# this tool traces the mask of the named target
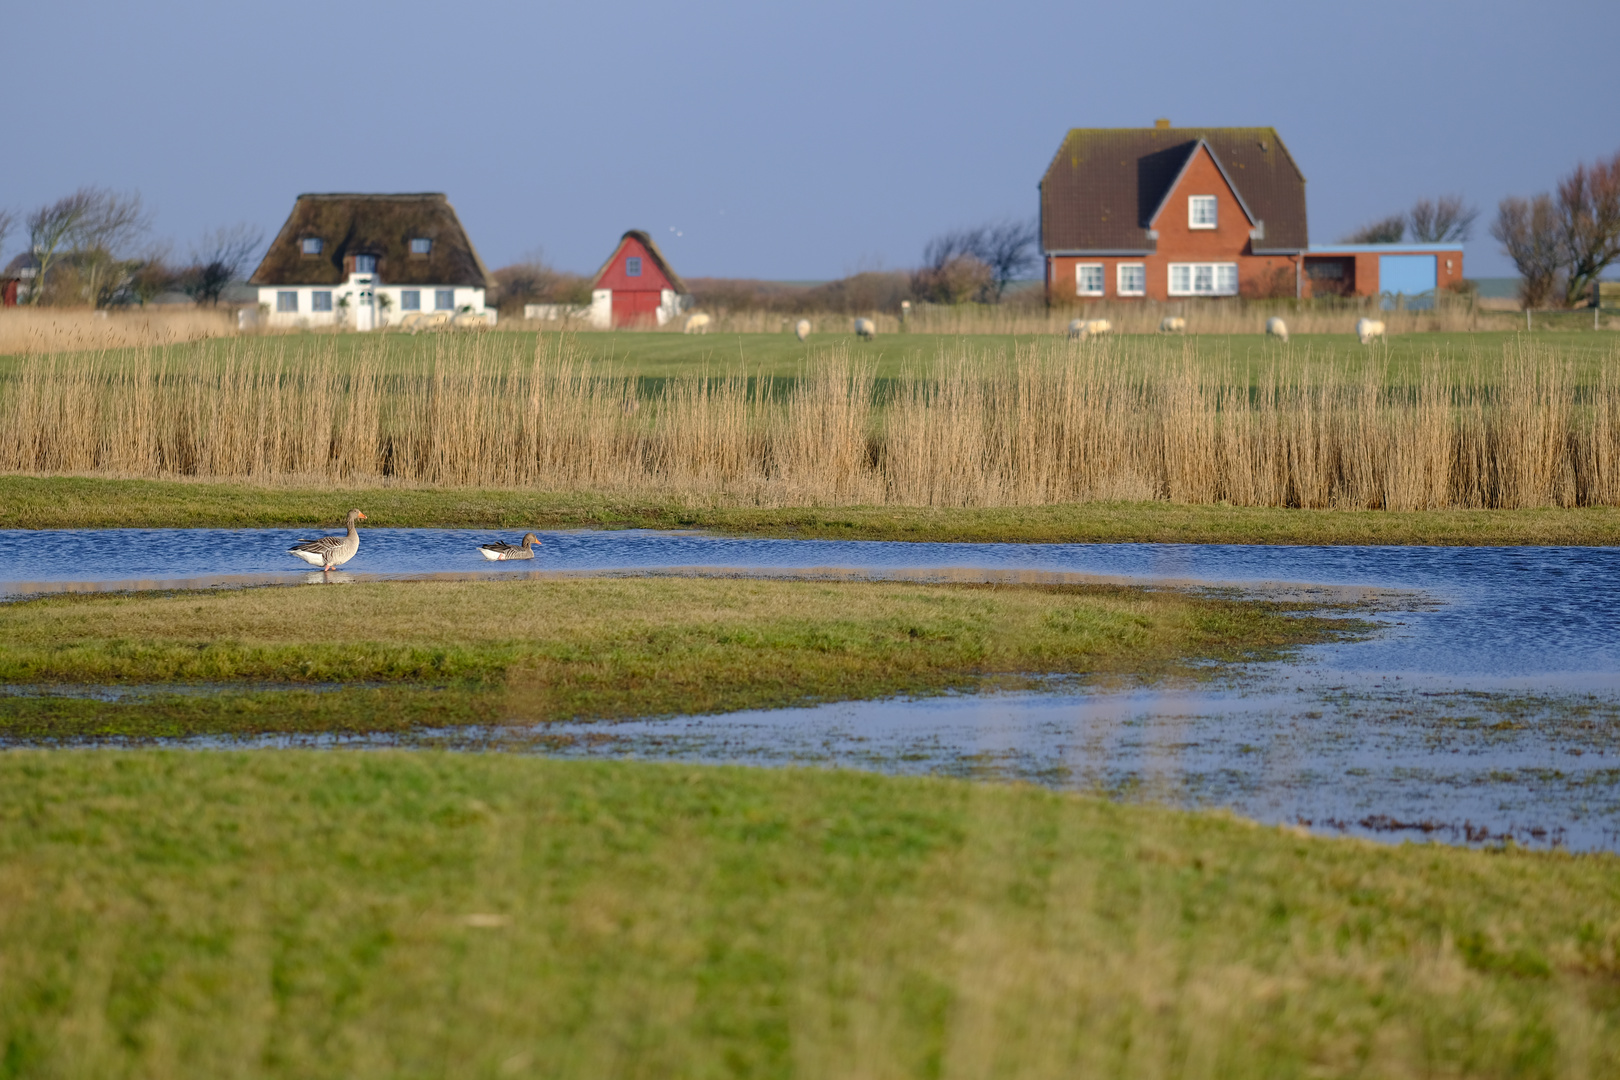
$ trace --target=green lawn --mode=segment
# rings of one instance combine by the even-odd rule
[[[670,578],[386,582],[163,594],[63,595],[0,605],[0,684],[135,685],[145,696],[130,701],[64,696],[0,696],[0,737],[28,740],[115,736],[146,737],[214,733],[411,731],[425,726],[709,712],[975,688],[990,680],[1013,685],[1035,674],[1158,676],[1190,672],[1193,663],[1270,658],[1296,645],[1355,632],[1359,623],[1301,614],[1302,606],[1109,586],[999,586]],[[225,684],[220,692],[182,693],[187,684]]]
[[[1091,1077],[1604,1077],[1620,1071],[1620,863],[1615,858],[1318,840],[1213,814],[1189,814],[1014,787],[836,772],[551,761],[502,755],[268,752],[249,754],[103,751],[0,754],[0,1074],[10,1077]]]
[[[582,355],[600,368],[652,380],[702,372],[792,379],[830,345],[846,347],[852,359],[871,364],[880,382],[970,350],[976,354],[1010,354],[1014,348],[1051,338],[1017,335],[895,334],[864,342],[848,333],[819,334],[802,344],[791,333],[686,335],[674,333],[585,331],[567,334]],[[1258,379],[1277,362],[1306,359],[1354,368],[1375,357],[1390,379],[1407,380],[1424,360],[1435,356],[1463,363],[1478,357],[1491,364],[1499,360],[1503,347],[1520,341],[1551,347],[1574,364],[1577,381],[1588,381],[1617,354],[1617,334],[1602,332],[1539,331],[1533,334],[1496,332],[1400,334],[1369,351],[1352,334],[1296,335],[1288,347],[1264,335],[1118,336],[1112,339],[1125,349],[1189,349],[1201,363],[1251,368]],[[171,347],[171,355],[211,359],[244,349],[293,357],[331,355],[341,363],[364,350],[381,350],[386,370],[401,372],[429,369],[438,350],[465,348],[466,336],[388,334],[384,335],[307,333],[264,338],[216,339]],[[527,331],[493,331],[478,337],[489,355],[528,355],[541,335]],[[10,373],[20,358],[0,356],[0,377]]]
[[[1068,504],[1036,507],[942,508],[885,506],[766,508],[725,504],[701,505],[688,498],[546,493],[520,489],[494,490],[258,486],[199,482],[0,475],[0,529],[336,526],[351,505],[366,510],[369,525],[380,527],[479,527],[509,531],[579,528],[700,528],[729,533],[807,538],[1049,543],[1129,542],[1315,544],[1612,545],[1620,542],[1620,509],[1607,507],[1532,510],[1346,511],[1175,504],[1165,502]]]

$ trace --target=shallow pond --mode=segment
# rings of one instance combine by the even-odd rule
[[[1511,836],[1520,842],[1616,849],[1620,838],[1620,549],[953,544],[775,540],[632,531],[547,533],[533,563],[485,563],[473,549],[496,535],[485,530],[365,530],[360,553],[337,579],[639,572],[728,573],[1019,581],[1100,580],[1231,587],[1304,597],[1377,596],[1385,629],[1370,640],[1307,648],[1293,661],[1224,672],[1206,684],[1103,688],[1056,681],[1046,693],[985,694],[695,717],[437,734],[445,745],[499,745],[567,755],[666,757],[687,760],[846,765],[893,771],[1004,777],[1198,806],[1224,806],[1263,820],[1307,823],[1312,829],[1481,842]],[[115,530],[98,532],[0,532],[0,596],[68,589],[199,587],[320,580],[284,553],[303,534],[285,530]]]

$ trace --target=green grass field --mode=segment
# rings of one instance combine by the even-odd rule
[[[501,755],[271,752],[249,754],[96,752],[0,754],[0,1068],[6,1076],[379,1077],[1600,1077],[1620,1071],[1620,863],[1615,858],[1318,840],[1217,815],[1182,813],[1013,787],[839,772],[557,762]]]
[[[721,376],[735,373],[784,380],[800,375],[829,346],[845,347],[853,360],[871,365],[880,382],[929,367],[964,350],[1011,353],[1015,348],[1050,339],[1031,335],[894,334],[866,342],[847,333],[819,333],[803,344],[789,333],[688,335],[672,333],[584,331],[565,335],[597,367],[651,381],[697,373]],[[1201,363],[1253,368],[1257,378],[1284,358],[1359,368],[1371,355],[1398,381],[1407,378],[1427,359],[1437,357],[1462,363],[1478,357],[1493,362],[1505,346],[1519,341],[1553,346],[1574,365],[1576,381],[1588,381],[1620,348],[1615,333],[1551,331],[1399,334],[1369,350],[1351,334],[1296,335],[1288,347],[1262,334],[1198,335],[1169,339],[1156,335],[1116,337],[1127,348],[1137,343],[1154,348],[1180,342]],[[303,333],[259,339],[217,339],[170,347],[170,354],[206,360],[221,357],[246,344],[291,356],[331,354],[340,362],[370,350],[381,350],[387,371],[418,371],[431,367],[436,351],[461,344],[464,338],[436,335]],[[530,353],[541,335],[533,331],[494,331],[480,336],[493,355]],[[0,378],[11,373],[20,357],[0,357]]]
[[[0,605],[0,684],[136,685],[146,692],[139,700],[106,700],[76,696],[0,696],[0,736],[26,740],[284,732],[408,732],[424,726],[711,712],[965,689],[1042,674],[1158,676],[1190,672],[1192,663],[1270,658],[1296,645],[1357,631],[1359,623],[1304,614],[1301,606],[1109,586],[998,586],[668,578],[381,583],[161,594],[63,595]],[[178,693],[188,684],[223,685],[217,693]]]
[[[886,506],[760,508],[756,506],[694,504],[692,499],[505,490],[340,487],[276,487],[198,482],[0,475],[0,529],[323,527],[337,525],[350,505],[365,509],[370,526],[485,528],[508,531],[584,528],[702,529],[734,534],[825,539],[1057,543],[1147,542],[1182,543],[1499,545],[1612,545],[1620,542],[1620,509],[1608,507],[1521,510],[1349,511],[1178,504],[1164,502],[1071,504],[1027,507],[949,508]]]

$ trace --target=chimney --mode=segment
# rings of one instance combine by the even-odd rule
[[[1155,125],[1156,129],[1163,130],[1169,130],[1172,124],[1168,118],[1160,118],[1156,120]]]

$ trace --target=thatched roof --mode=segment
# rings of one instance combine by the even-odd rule
[[[688,291],[684,282],[672,269],[648,232],[633,228],[623,234],[619,243],[607,259],[592,278],[593,288],[598,286],[604,276],[612,266],[628,241],[634,240],[643,247],[676,293],[685,295]]]
[[[444,193],[424,193],[418,194],[300,194],[292,212],[249,282],[255,285],[339,285],[347,279],[345,256],[364,254],[377,256],[377,280],[386,284],[492,287],[492,280]],[[304,255],[302,240],[315,237],[323,241],[319,255]],[[424,255],[410,253],[410,240],[419,238],[431,241],[430,251]]]

